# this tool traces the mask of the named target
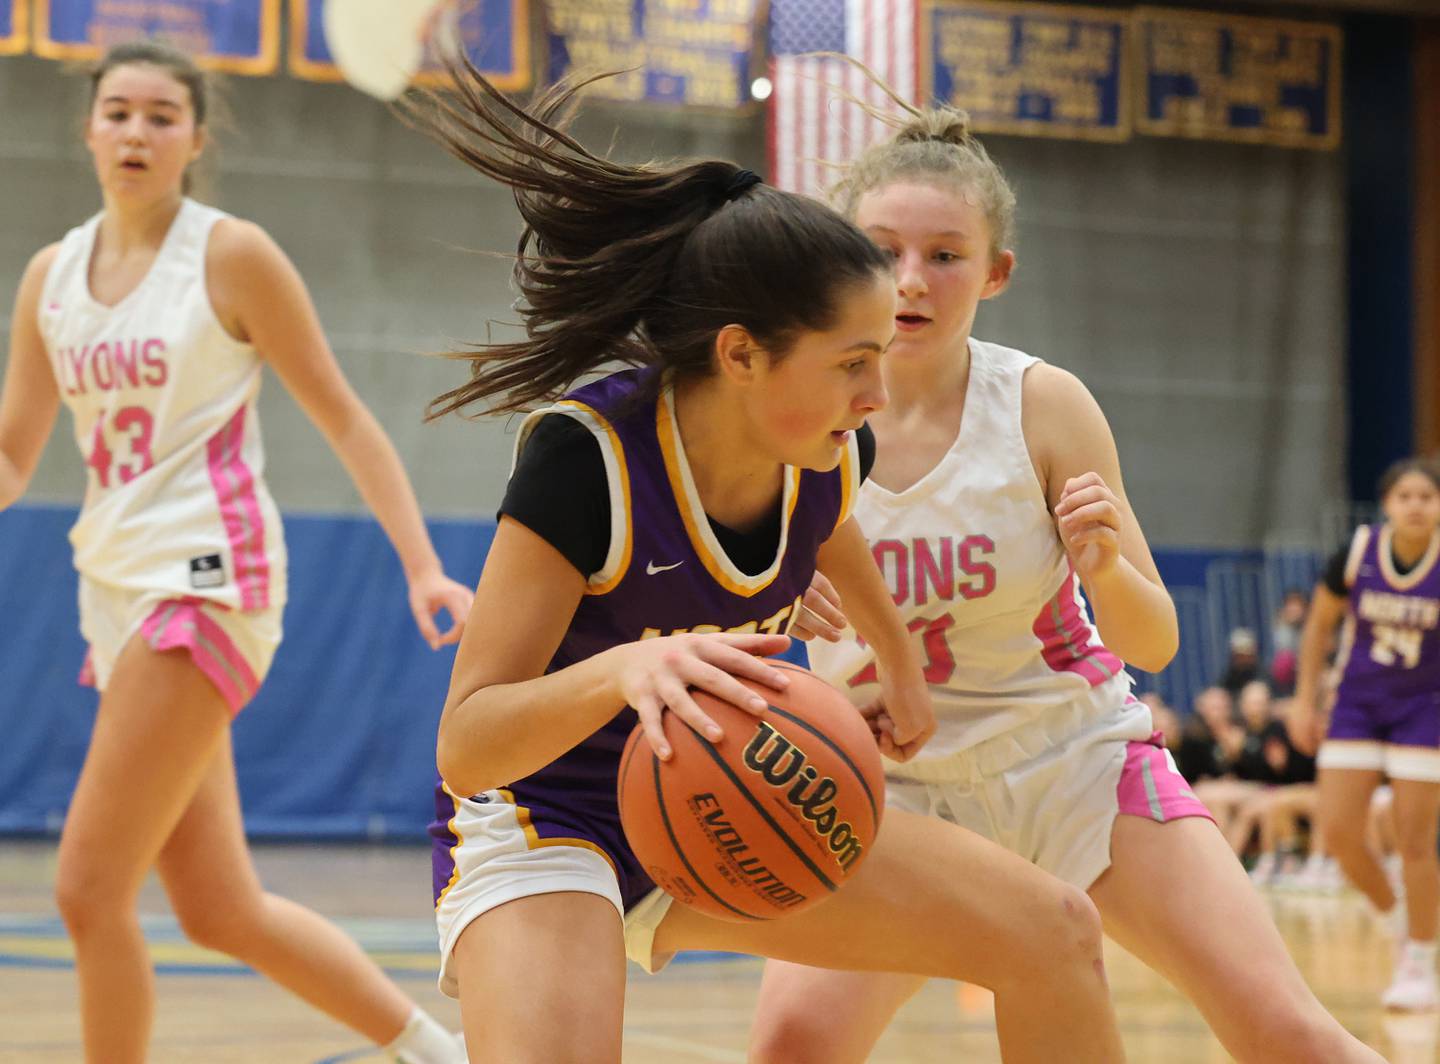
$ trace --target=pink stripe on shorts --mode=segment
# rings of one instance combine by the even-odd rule
[[[197,599],[175,599],[161,602],[141,626],[141,636],[157,651],[181,648],[188,650],[193,662],[211,681],[229,704],[232,715],[238,714],[259,688],[259,680],[226,631],[205,613],[205,605]]]
[[[1126,759],[1117,788],[1118,811],[1123,814],[1147,818],[1161,823],[1186,817],[1203,817],[1213,821],[1213,816],[1193,792],[1179,771],[1169,750],[1165,748],[1162,732],[1155,731],[1146,742],[1132,741],[1127,743]]]

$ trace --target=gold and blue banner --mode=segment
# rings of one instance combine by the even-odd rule
[[[750,84],[758,71],[756,55],[761,0],[546,0],[551,80],[572,72],[582,75],[619,70],[621,74],[596,82],[585,90],[590,97],[608,100],[733,110],[751,103]]]
[[[969,112],[975,130],[1038,136],[1117,141],[1130,137],[1128,69],[1128,15],[1124,11],[1025,3],[955,2],[924,0],[921,27],[926,94]]]
[[[1315,22],[1287,21],[1144,7],[1135,11],[1134,26],[1138,72],[1137,128],[1146,134],[1238,141],[1290,147],[1334,149],[1341,136],[1341,31],[1337,26]]]
[[[199,64],[208,69],[248,75],[273,74],[278,64],[280,38],[280,0],[34,0],[34,52],[49,58],[90,60],[98,57],[114,44],[145,37],[158,38],[192,55]]]
[[[529,0],[461,0],[458,16],[458,32],[471,61],[498,88],[505,91],[520,91],[529,88],[532,80],[529,27]],[[325,0],[290,0],[290,38],[288,66],[291,73],[305,80],[320,81],[341,81],[344,77],[336,65],[324,36],[322,12]],[[446,78],[438,58],[430,55],[416,80],[420,84],[442,85]]]
[[[0,55],[15,54],[26,51],[29,46],[29,0],[0,0]]]

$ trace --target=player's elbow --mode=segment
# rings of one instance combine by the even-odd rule
[[[447,712],[442,719],[436,744],[436,764],[441,779],[452,794],[462,798],[477,794],[494,786],[495,782],[483,758],[477,756],[472,744],[465,743],[452,713]]]
[[[23,469],[2,450],[0,450],[0,510],[6,509],[23,495],[27,488],[33,469]]]
[[[1158,673],[1168,666],[1178,652],[1179,644],[1178,627],[1168,626],[1146,634],[1147,638],[1130,653],[1124,656],[1127,663],[1139,669],[1153,673]]]

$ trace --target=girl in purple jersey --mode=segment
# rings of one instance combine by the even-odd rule
[[[1327,850],[1337,858],[1348,880],[1364,893],[1395,934],[1398,948],[1394,978],[1382,1001],[1395,1010],[1426,1010],[1440,1006],[1436,972],[1437,907],[1440,903],[1440,867],[1436,842],[1440,827],[1440,563],[1440,473],[1432,463],[1412,458],[1395,463],[1383,476],[1378,487],[1385,523],[1358,529],[1348,549],[1336,552],[1315,592],[1301,642],[1292,731],[1297,747],[1312,753],[1318,744],[1319,817]],[[1406,897],[1402,906],[1365,838],[1371,795],[1386,776],[1393,790],[1393,813]],[[1323,743],[1319,742],[1321,679],[1337,625],[1345,624],[1335,664],[1340,678]]]
[[[1084,894],[954,825],[891,811],[867,860],[831,899],[777,921],[721,922],[675,904],[652,887],[617,827],[618,741],[638,720],[659,757],[671,756],[664,729],[688,726],[715,739],[720,730],[688,693],[697,687],[755,714],[765,707],[736,677],[783,689],[787,679],[760,656],[777,653],[819,558],[878,654],[881,698],[870,710],[883,749],[902,760],[922,746],[934,722],[918,660],[848,509],[860,476],[859,430],[887,400],[878,367],[894,332],[894,282],[888,258],[857,229],[821,204],[774,189],[727,161],[627,167],[588,152],[560,129],[573,88],[558,88],[524,113],[471,69],[458,72],[459,102],[416,117],[467,164],[511,186],[525,223],[516,270],[527,337],[474,355],[473,380],[441,400],[447,409],[478,401],[501,411],[560,396],[580,377],[616,361],[639,365],[580,388],[522,427],[519,456],[457,659],[436,747],[445,803],[436,856],[442,990],[459,995],[468,1041],[479,1060],[576,1064],[620,1061],[626,954],[653,971],[680,948],[744,951],[807,963],[954,977],[992,987],[1007,1061],[1116,1061],[1122,1054],[1106,991],[1095,910]]]
[[[155,983],[135,905],[149,871],[156,870],[183,931],[196,943],[236,957],[410,1064],[455,1064],[465,1056],[458,1039],[412,1003],[348,935],[318,914],[263,890],[246,847],[231,744],[230,724],[262,681],[280,636],[285,557],[277,512],[265,488],[254,416],[261,369],[268,364],[327,438],[386,530],[405,568],[414,620],[432,647],[459,640],[459,630],[437,632],[433,615],[443,607],[458,621],[468,610],[470,591],[444,576],[402,465],[384,431],[350,387],[327,344],[303,282],[286,256],[261,229],[186,198],[186,173],[207,145],[205,77],[188,58],[168,47],[140,41],[114,48],[93,71],[85,134],[104,204],[96,219],[34,255],[17,292],[0,414],[0,510],[23,495],[64,398],[93,473],[73,534],[92,681],[102,689],[94,729],[59,841],[56,902],[74,945],[85,1060],[129,1064],[147,1059]],[[130,345],[129,379],[120,355]]]
[[[1176,615],[1124,490],[1117,449],[1104,414],[1084,385],[1068,372],[971,334],[980,303],[1006,289],[1016,259],[1009,247],[1015,199],[1006,179],[955,109],[908,110],[895,137],[857,158],[838,190],[842,207],[895,263],[898,330],[882,373],[893,402],[870,420],[878,441],[875,477],[862,488],[856,510],[926,665],[938,721],[936,736],[909,762],[887,765],[889,805],[968,826],[1088,893],[1112,938],[1185,991],[1235,1059],[1261,1064],[1379,1060],[1324,1011],[1287,955],[1283,941],[1222,836],[1154,734],[1149,710],[1134,698],[1122,662],[1159,671],[1178,646]],[[767,965],[751,1048],[752,1063],[841,1064],[863,1061],[900,1006],[924,984],[917,977],[810,969],[774,961]],[[862,701],[870,696],[871,656],[853,634],[834,630],[811,649],[812,668]],[[1078,595],[1081,583],[1095,615],[1093,626]]]

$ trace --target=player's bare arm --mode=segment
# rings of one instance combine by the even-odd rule
[[[37,318],[41,291],[47,273],[59,247],[58,243],[44,248],[33,257],[27,267],[18,290],[11,322],[9,353],[3,389],[0,393],[0,511],[9,506],[23,494],[35,469],[57,414],[60,400],[53,373],[49,365]]]
[[[1084,586],[1105,645],[1130,664],[1148,671],[1160,671],[1178,650],[1178,623],[1174,605],[1159,575],[1140,525],[1125,494],[1116,445],[1103,412],[1086,387],[1069,372],[1043,364],[1032,367],[1024,379],[1022,417],[1025,437],[1046,499],[1056,520],[1057,531]]]

